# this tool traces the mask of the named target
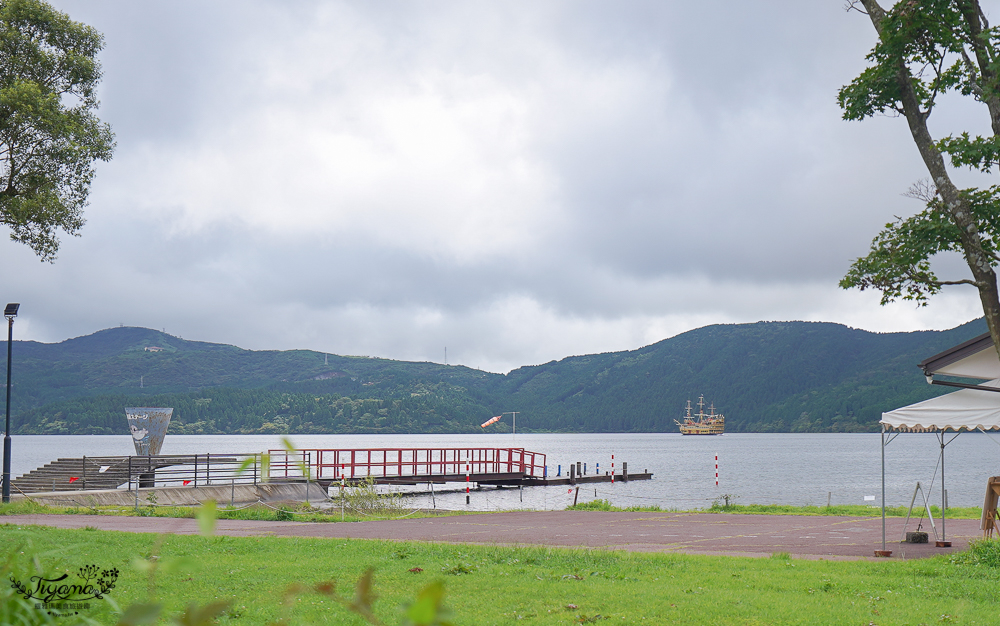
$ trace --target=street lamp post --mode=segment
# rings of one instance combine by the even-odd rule
[[[7,361],[6,402],[6,411],[5,432],[3,444],[2,497],[2,503],[10,503],[10,493],[11,443],[10,430],[11,372],[12,350],[12,332],[13,322],[18,313],[19,303],[8,303],[5,308],[4,315],[8,321]]]

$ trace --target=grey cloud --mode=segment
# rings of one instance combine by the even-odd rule
[[[14,271],[7,288],[27,301],[36,338],[55,340],[123,322],[164,328],[195,338],[257,348],[303,347],[408,358],[438,358],[446,344],[456,360],[501,369],[578,352],[630,348],[697,324],[788,317],[822,319],[825,311],[860,324],[849,303],[870,302],[838,291],[835,283],[884,222],[917,208],[899,194],[923,172],[901,120],[881,119],[862,124],[841,122],[834,100],[837,89],[860,71],[874,35],[864,17],[843,12],[840,3],[734,2],[368,2],[72,3],[61,0],[55,5],[106,33],[102,113],[115,127],[120,147],[114,162],[101,166],[82,239],[67,240],[56,266],[40,265],[12,243],[0,248],[0,261]],[[465,171],[390,172],[379,188],[322,186],[339,175],[308,159],[286,164],[299,147],[321,152],[315,138],[346,135],[388,152],[396,132],[416,131],[433,121],[417,109],[402,131],[371,115],[376,106],[410,106],[408,99],[434,101],[434,114],[487,120],[494,126],[451,128],[477,152]],[[353,217],[399,204],[432,217],[477,210],[484,205],[523,229],[504,248],[461,257],[449,251],[451,232],[412,233],[391,217],[369,229],[357,220],[319,224],[325,212],[345,210]],[[276,223],[314,211],[315,228],[282,230],[251,215],[257,196],[267,196]],[[170,195],[190,181],[164,179],[162,169],[205,177],[208,186]],[[259,125],[272,121],[291,138],[277,146]],[[497,196],[524,186],[523,170],[545,191]],[[428,154],[447,138],[426,139]],[[497,110],[469,112],[462,108],[481,104]],[[205,171],[184,172],[186,158]],[[432,166],[401,159],[402,167]],[[482,176],[481,189],[464,178]],[[249,171],[225,172],[236,163]],[[800,292],[816,294],[804,305]]]

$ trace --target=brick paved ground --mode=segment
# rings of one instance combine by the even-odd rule
[[[852,559],[874,557],[874,551],[881,548],[881,518],[709,514],[705,513],[675,513],[558,511],[550,512],[517,512],[347,523],[313,523],[218,520],[217,534],[236,536],[268,535],[429,541],[433,542],[581,547],[637,551],[756,556],[768,556],[775,552],[787,552],[797,558]],[[197,534],[197,523],[190,519],[72,515],[14,515],[0,517],[0,524],[34,524],[68,528],[94,527],[105,530],[181,534]],[[965,549],[969,541],[980,536],[979,520],[946,520],[947,538],[954,543],[951,549],[935,548],[933,532],[930,544],[899,544],[904,519],[887,518],[886,548],[893,551],[892,558],[919,558]]]

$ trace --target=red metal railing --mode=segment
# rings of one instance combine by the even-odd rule
[[[546,455],[519,448],[375,448],[371,449],[300,449],[292,451],[281,449],[267,450],[270,457],[270,477],[301,477],[303,467],[308,467],[311,478],[361,478],[370,476],[375,478],[408,477],[448,475],[513,473],[544,478]]]

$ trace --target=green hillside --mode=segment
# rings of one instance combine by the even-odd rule
[[[727,416],[728,432],[849,431],[874,430],[881,412],[947,392],[945,388],[928,386],[915,365],[925,358],[986,331],[984,321],[975,321],[948,331],[878,334],[829,323],[783,322],[706,326],[634,351],[575,357],[510,372],[504,385],[512,406],[520,407],[551,430],[633,432],[673,430],[673,419],[679,417],[685,401],[702,394]]]
[[[786,322],[706,326],[637,350],[572,357],[497,375],[460,366],[329,355],[311,351],[253,351],[227,345],[188,341],[146,328],[114,328],[54,344],[15,342],[14,392],[12,396],[13,431],[19,433],[127,433],[122,407],[148,405],[175,406],[172,433],[475,432],[483,420],[502,411],[519,410],[524,430],[582,432],[671,432],[685,402],[702,394],[727,416],[728,432],[873,431],[881,412],[948,391],[926,385],[915,363],[986,330],[980,319],[947,331],[876,334],[830,323]],[[507,429],[503,422],[490,428]]]

